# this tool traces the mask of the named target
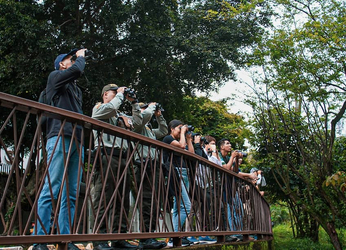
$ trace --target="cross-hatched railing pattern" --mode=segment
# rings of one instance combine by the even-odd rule
[[[263,237],[272,235],[269,205],[251,183],[197,155],[109,124],[78,114],[6,94],[0,92],[0,108],[3,119],[0,123],[0,144],[2,159],[6,156],[8,169],[0,173],[0,242],[5,245],[58,242],[81,242],[103,240],[155,238],[206,235],[217,236],[219,241],[224,240],[225,235],[243,234],[245,239],[249,234],[256,234]],[[62,125],[56,141],[52,145],[51,155],[46,154],[47,141],[39,123],[47,117],[59,119]],[[55,156],[62,149],[60,167],[61,183],[55,183],[53,173],[49,170],[54,166]],[[121,147],[103,147],[104,134],[111,136],[114,143]],[[72,137],[64,136],[64,124],[72,124]],[[144,158],[142,153],[144,147],[148,147],[151,154]],[[58,193],[53,193],[52,185],[59,185]],[[39,199],[42,192],[46,193],[46,199]],[[77,129],[81,129],[81,140],[77,136]],[[181,164],[173,166],[178,156]],[[72,160],[76,170],[71,174]],[[187,190],[188,202],[186,202],[184,190]],[[99,147],[93,146],[96,138]],[[174,198],[179,206],[174,207]],[[167,161],[163,161],[164,153],[167,157]],[[44,233],[37,236],[39,230]],[[175,209],[177,216],[171,212]],[[173,224],[178,225],[175,231]],[[47,200],[51,201],[51,205],[47,204]],[[184,214],[187,218],[184,224]],[[63,219],[65,224],[60,224]]]

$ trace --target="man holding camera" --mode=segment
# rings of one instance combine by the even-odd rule
[[[140,230],[143,232],[154,232],[156,228],[157,224],[156,218],[158,217],[156,207],[157,209],[157,195],[155,195],[153,201],[153,189],[158,190],[158,184],[160,169],[160,155],[154,148],[139,144],[138,149],[139,154],[136,155],[137,166],[135,168],[135,176],[138,191],[140,186],[142,186],[142,191],[141,195],[142,205],[140,214],[143,214],[144,228]],[[152,139],[159,139],[165,136],[168,132],[168,126],[162,114],[163,109],[158,103],[152,102],[148,104],[140,103],[141,113],[143,118],[142,123],[134,126],[134,132],[136,132]],[[166,247],[166,243],[157,241],[158,240],[151,238],[153,239],[142,239],[140,244],[142,249],[158,249]],[[158,124],[158,128],[153,128],[150,122],[153,115],[154,115]],[[144,175],[143,183],[141,183],[142,177]]]
[[[92,198],[95,214],[93,229],[95,233],[127,233],[127,228],[126,217],[129,210],[130,178],[130,171],[127,170],[123,178],[119,180],[125,170],[127,157],[127,150],[129,146],[126,139],[94,130],[94,140],[95,148],[93,158],[96,158],[95,172],[93,176]],[[137,126],[142,123],[142,117],[138,103],[133,95],[129,95],[126,87],[119,87],[114,84],[109,84],[103,87],[102,93],[103,103],[97,103],[93,109],[91,117],[103,121],[115,126],[119,126],[119,118],[124,117],[119,113],[119,109],[125,98],[132,103],[132,117],[126,122]],[[111,243],[111,247],[104,241],[93,242],[95,250],[110,250],[113,248],[137,248],[137,246],[131,244],[124,240],[116,240]],[[112,204],[109,210],[105,211],[108,203]],[[109,223],[108,219],[114,216],[114,220]],[[115,201],[111,199],[115,191]]]
[[[38,202],[37,216],[40,219],[35,222],[35,227],[33,231],[33,235],[43,235],[50,234],[54,227],[57,226],[58,233],[63,234],[70,234],[73,222],[75,210],[75,203],[78,196],[77,190],[81,179],[81,167],[79,163],[82,163],[84,159],[83,146],[80,145],[82,128],[78,124],[75,129],[71,122],[65,122],[62,133],[61,130],[62,123],[60,119],[48,118],[46,123],[47,141],[46,148],[47,154],[48,174],[45,176],[44,183]],[[60,54],[55,60],[54,64],[55,70],[49,74],[46,89],[46,99],[56,107],[79,113],[82,113],[82,93],[76,82],[76,81],[82,74],[85,67],[85,53],[86,49],[75,49],[66,54]],[[57,225],[51,225],[52,197],[57,200],[61,186],[63,185],[59,215]],[[33,250],[48,250],[47,244],[35,244]],[[68,250],[74,250],[79,249],[74,244],[68,243]],[[75,54],[76,60],[71,59]],[[69,155],[69,159],[65,158]]]
[[[252,180],[256,178],[256,175],[253,173],[246,173],[240,172],[239,167],[239,158],[243,158],[243,153],[236,150],[232,151],[231,144],[229,140],[224,138],[219,141],[219,147],[220,151],[219,154],[223,167],[229,170],[233,171],[239,175],[244,178],[248,178]],[[243,226],[243,221],[242,223],[243,215],[243,205],[238,193],[236,184],[238,184],[231,179],[230,178],[228,182],[229,184],[229,188],[227,188],[229,194],[234,193],[234,197],[230,200],[227,201],[228,217],[229,224],[231,231],[241,231]],[[242,240],[242,236],[240,235],[229,236],[226,240],[231,241],[238,241]],[[231,190],[233,189],[237,190],[234,192]],[[231,153],[231,156],[228,154]],[[233,205],[231,209],[232,203]]]
[[[219,150],[220,148],[219,156],[221,160],[222,164],[222,167],[233,171],[242,177],[252,179],[257,179],[257,178],[256,174],[252,173],[246,173],[240,172],[238,164],[238,160],[239,158],[243,158],[243,153],[236,150],[235,149],[232,153],[232,147],[230,141],[227,139],[221,139],[219,142]],[[229,153],[231,153],[230,157]]]
[[[211,226],[210,223],[211,221],[208,215],[210,211],[211,205],[210,188],[213,186],[212,181],[212,172],[209,167],[202,163],[200,163],[196,171],[195,179],[197,184],[195,191],[197,195],[193,196],[197,199],[194,203],[194,207],[195,213],[198,218],[196,221],[196,229],[199,231],[204,231]],[[195,153],[200,156],[216,164],[221,166],[221,161],[218,155],[216,144],[216,140],[214,137],[207,135],[202,137],[200,134],[196,133],[193,136]],[[192,237],[187,238],[195,244],[202,243],[207,244],[211,244],[216,243],[216,240],[208,236],[201,236],[197,238]],[[190,218],[186,223],[186,231],[191,231],[191,229],[189,221],[194,221]],[[205,221],[204,229],[199,225]],[[203,214],[206,218],[201,218]],[[189,217],[193,215],[190,213]],[[211,228],[208,229],[212,230]]]

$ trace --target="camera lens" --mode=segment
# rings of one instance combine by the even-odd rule
[[[188,131],[190,132],[194,131],[195,127],[191,126],[193,125],[188,125]]]

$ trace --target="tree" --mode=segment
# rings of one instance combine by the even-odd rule
[[[185,111],[178,118],[184,121],[185,123],[193,125],[195,128],[194,132],[203,135],[212,135],[217,141],[223,138],[228,138],[232,144],[232,148],[242,150],[246,150],[244,143],[246,138],[248,137],[249,131],[247,128],[247,123],[242,116],[235,114],[229,113],[227,109],[227,100],[213,101],[205,97],[196,97],[184,96],[183,107]]]
[[[345,3],[341,1],[293,1],[279,0],[271,2],[282,11],[276,15],[283,21],[261,38],[262,42],[252,51],[253,58],[252,65],[263,65],[263,78],[256,78],[256,83],[264,87],[264,91],[257,92],[257,99],[252,101],[256,123],[256,142],[261,144],[266,153],[262,156],[271,162],[271,169],[277,183],[281,189],[294,205],[303,209],[310,219],[318,222],[328,234],[335,248],[342,249],[336,229],[336,224],[345,226],[345,207],[346,195],[339,189],[325,186],[326,178],[336,173],[339,167],[335,164],[333,152],[336,136],[336,126],[343,116],[346,108],[345,95],[345,74],[346,70],[345,57],[345,45],[344,26],[346,22],[346,12]]]
[[[52,69],[52,64],[57,54],[68,51],[72,48],[83,46],[93,51],[98,57],[97,63],[89,62],[85,72],[86,78],[80,81],[85,90],[84,112],[89,115],[95,102],[101,100],[98,95],[105,84],[114,82],[122,86],[129,86],[136,89],[140,98],[145,101],[158,101],[165,106],[170,118],[182,111],[179,104],[184,94],[193,95],[196,90],[203,91],[217,90],[226,80],[234,79],[234,68],[244,64],[243,49],[255,42],[262,29],[262,24],[267,23],[268,17],[266,13],[250,13],[242,18],[228,19],[207,19],[208,11],[222,9],[223,5],[214,1],[185,1],[177,2],[173,0],[157,1],[144,0],[134,1],[88,1],[84,2],[47,0],[40,3],[33,1],[1,1],[2,20],[0,24],[2,28],[1,37],[6,39],[0,49],[1,59],[2,70],[0,77],[2,91],[35,100],[45,84],[47,76]],[[18,56],[15,52],[14,41],[21,54],[20,59],[24,62],[19,64]]]

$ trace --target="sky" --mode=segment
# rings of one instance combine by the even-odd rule
[[[245,84],[243,82],[249,83],[253,83],[249,73],[245,71],[241,70],[243,71],[236,71],[237,75],[237,81],[230,81],[226,83],[225,84],[218,92],[212,92],[210,97],[208,98],[213,101],[217,101],[221,99],[235,95],[239,98],[234,99],[236,100],[229,101],[229,109],[228,109],[230,113],[236,113],[247,116],[246,115],[246,113],[252,111],[251,107],[242,102],[245,96],[244,94],[249,92],[250,91],[249,87]]]

